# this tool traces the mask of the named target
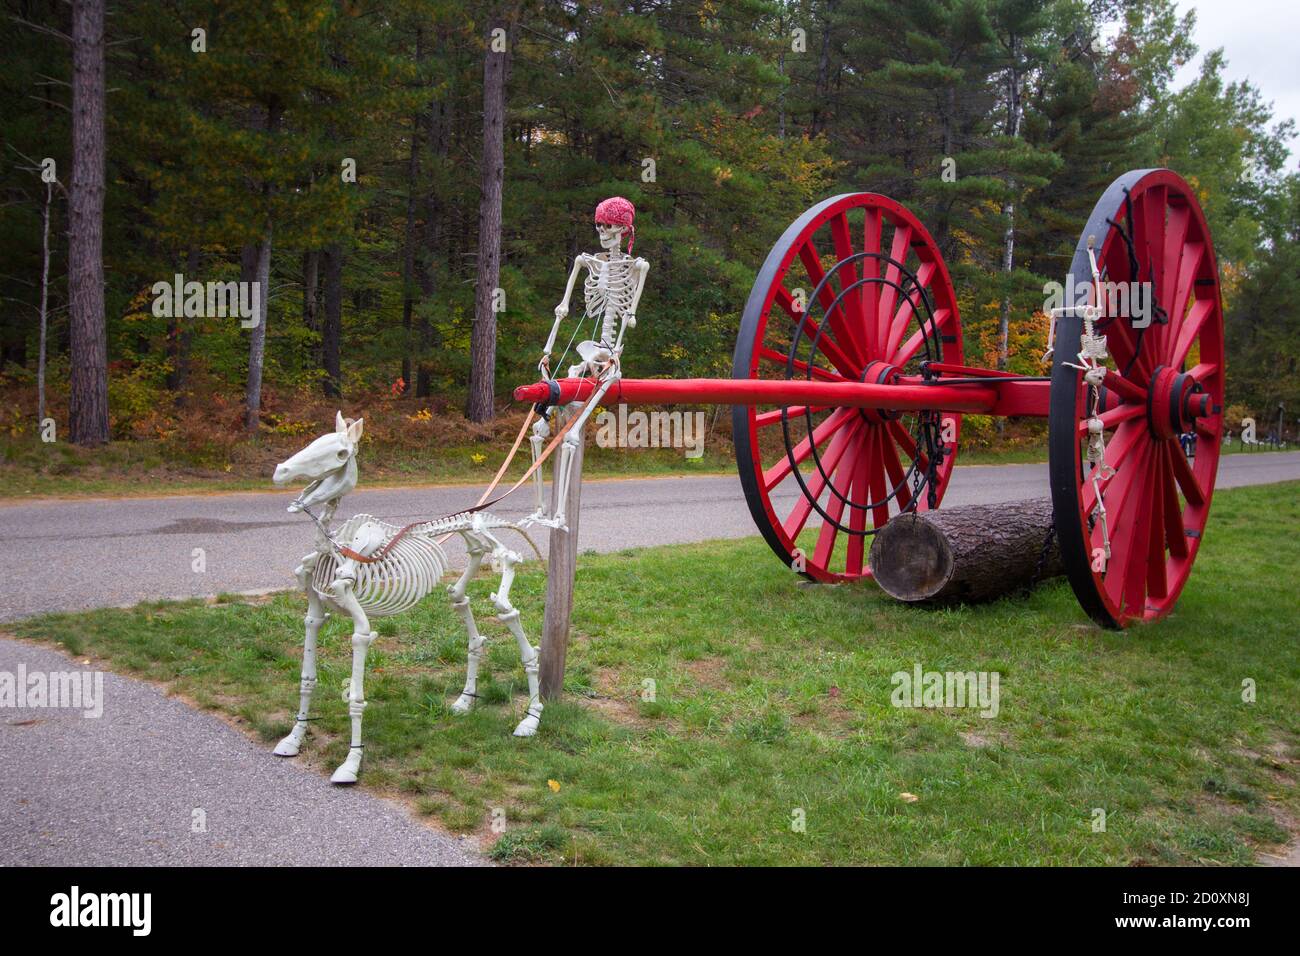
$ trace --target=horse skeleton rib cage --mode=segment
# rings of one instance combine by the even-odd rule
[[[523,737],[535,735],[543,708],[539,693],[539,652],[527,639],[509,594],[520,555],[504,545],[493,532],[505,529],[522,530],[526,522],[513,523],[484,512],[462,512],[401,529],[367,514],[356,514],[334,531],[330,527],[342,497],[355,488],[357,480],[356,452],[364,421],[345,420],[339,412],[335,429],[276,467],[274,482],[281,485],[297,478],[311,482],[287,510],[309,514],[317,524],[315,547],[294,572],[308,599],[299,705],[293,730],[274,748],[278,756],[296,756],[307,733],[311,698],[317,682],[316,657],[317,636],[329,610],[350,615],[353,622],[353,659],[346,694],[351,722],[351,744],[347,758],[330,779],[336,783],[355,783],[362,760],[361,726],[365,707],[364,678],[366,654],[377,635],[370,628],[370,618],[401,614],[436,589],[450,564],[438,538],[457,533],[464,540],[468,556],[467,568],[447,590],[452,607],[461,618],[468,634],[468,660],[465,687],[451,709],[456,715],[469,713],[475,701],[478,669],[486,639],[479,634],[466,591],[468,584],[486,559],[501,572],[500,587],[490,596],[501,620],[516,638],[529,685],[529,705],[513,734]],[[323,507],[320,516],[311,510],[316,505]]]

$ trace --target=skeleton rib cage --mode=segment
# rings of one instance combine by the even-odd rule
[[[380,617],[396,615],[412,607],[435,589],[449,567],[448,556],[437,539],[444,535],[458,533],[467,538],[472,531],[506,528],[515,529],[515,525],[487,514],[460,513],[417,525],[397,540],[378,562],[364,563],[345,558],[338,553],[337,547],[351,547],[359,529],[366,525],[380,528],[384,543],[373,551],[379,551],[397,535],[400,528],[368,514],[354,514],[332,537],[333,547],[321,554],[313,569],[311,587],[325,602],[334,603],[333,583],[338,579],[341,569],[350,566],[355,576],[354,595],[368,615]]]
[[[587,317],[602,319],[601,344],[613,344],[616,320],[631,309],[637,286],[636,271],[633,267],[637,259],[626,257],[610,260],[587,253],[583,258],[588,271],[583,286]]]

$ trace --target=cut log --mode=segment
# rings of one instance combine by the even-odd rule
[[[1053,520],[1050,497],[988,505],[975,505],[897,516],[875,535],[868,557],[873,576],[885,592],[902,601],[950,604],[982,602],[1035,586],[1038,582],[1064,573],[1054,534],[1045,556],[1044,549]]]

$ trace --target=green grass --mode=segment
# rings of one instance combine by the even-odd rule
[[[365,786],[395,795],[452,830],[477,833],[499,861],[600,864],[1243,864],[1288,840],[1300,818],[1300,600],[1293,578],[1300,561],[1300,483],[1219,492],[1196,570],[1174,615],[1154,625],[1114,634],[1090,626],[1062,581],[1027,597],[974,608],[930,612],[895,604],[873,587],[806,587],[755,540],[582,557],[565,700],[547,706],[540,735],[524,742],[509,735],[524,706],[522,673],[512,640],[484,610],[493,579],[477,581],[472,592],[491,648],[480,687],[486,703],[466,719],[447,713],[463,678],[464,640],[454,616],[438,601],[381,626],[367,691]],[[17,627],[23,637],[51,641],[151,680],[240,722],[268,747],[290,727],[296,695],[303,600],[283,595],[263,604],[157,604],[32,620]],[[890,676],[917,663],[931,671],[997,671],[1001,682],[1000,713],[992,720],[966,709],[918,710],[892,707]],[[347,720],[339,695],[348,667],[348,629],[334,619],[323,629],[315,728],[302,757],[327,772],[345,756]],[[518,578],[513,594],[530,635],[539,632],[544,578],[534,567]],[[1242,702],[1242,681],[1257,685],[1257,702]],[[1093,832],[1094,807],[1106,810],[1106,830]],[[806,830],[791,827],[801,810]]]

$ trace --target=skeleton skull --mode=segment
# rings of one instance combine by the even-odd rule
[[[607,251],[613,251],[621,248],[621,240],[627,230],[626,226],[598,222],[596,226],[601,247]]]

